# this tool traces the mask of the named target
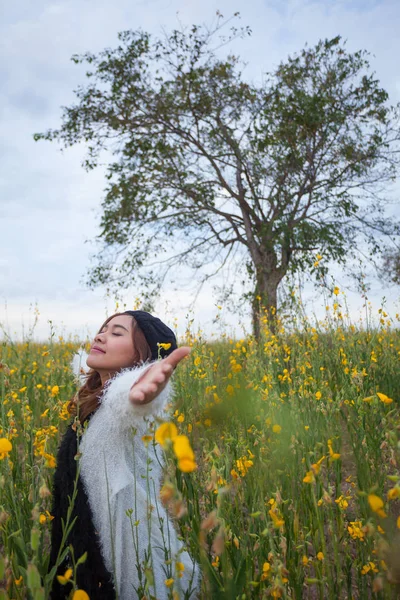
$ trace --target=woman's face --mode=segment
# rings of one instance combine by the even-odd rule
[[[107,323],[95,337],[88,357],[86,362],[89,367],[99,372],[103,384],[108,379],[114,374],[124,368],[133,366],[135,359],[135,352],[132,337],[132,331],[133,323],[131,315],[119,315],[114,317]]]

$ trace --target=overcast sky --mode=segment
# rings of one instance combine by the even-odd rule
[[[400,101],[400,3],[396,0],[251,0],[237,2],[230,0],[113,0],[61,0],[54,2],[47,0],[21,0],[15,3],[3,3],[0,30],[0,113],[1,117],[0,204],[1,225],[0,248],[0,321],[16,340],[34,322],[33,307],[36,303],[41,314],[35,331],[37,340],[48,338],[51,321],[58,332],[91,335],[116,304],[102,289],[91,291],[84,287],[83,278],[89,266],[90,242],[96,234],[105,184],[102,170],[86,173],[81,166],[83,147],[74,147],[62,153],[57,143],[33,142],[33,133],[59,127],[62,107],[74,101],[73,89],[85,81],[84,69],[73,64],[70,58],[74,53],[95,52],[116,45],[118,31],[141,28],[157,35],[163,27],[168,29],[178,27],[178,19],[185,24],[211,23],[217,8],[227,17],[240,10],[242,24],[251,26],[252,36],[237,42],[234,48],[248,64],[246,75],[256,79],[291,54],[322,39],[340,35],[347,40],[348,50],[366,49],[372,53],[371,64],[393,104]],[[164,301],[157,304],[157,314],[171,323],[174,316],[178,318],[179,329],[183,331],[190,297],[185,289],[165,294]],[[193,316],[195,325],[199,325],[208,333],[214,330],[212,319],[218,311],[209,286],[199,295]],[[390,308],[396,310],[398,287],[384,290],[379,282],[373,281],[370,297],[376,309],[385,294]],[[309,310],[322,314],[323,301],[308,287],[305,296]],[[222,310],[225,322],[241,336],[237,317],[230,312]],[[355,319],[361,302],[358,295],[349,293],[349,303]],[[126,307],[131,309],[136,295],[134,288],[125,294]],[[344,285],[345,281],[338,272],[338,284]],[[249,328],[249,319],[243,318],[243,325]]]

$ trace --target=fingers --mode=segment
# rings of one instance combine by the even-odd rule
[[[191,348],[187,346],[183,346],[176,349],[168,356],[162,361],[164,364],[168,364],[172,366],[172,368],[174,368],[178,365],[181,360],[190,354],[191,350]]]

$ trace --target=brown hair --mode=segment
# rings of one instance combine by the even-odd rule
[[[82,425],[90,413],[98,409],[99,403],[99,398],[103,389],[100,375],[95,369],[90,369],[86,375],[87,379],[83,385],[68,405],[68,412],[73,416],[77,415],[77,407],[79,407],[79,420]],[[131,316],[133,324],[132,333],[132,340],[134,345],[135,357],[132,367],[145,361],[151,359],[151,350],[142,331],[133,316]],[[100,328],[98,334],[108,322],[113,318],[124,313],[115,313],[106,320]]]

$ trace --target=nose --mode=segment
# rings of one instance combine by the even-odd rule
[[[101,333],[98,333],[95,337],[95,342],[103,342],[103,335],[105,334]]]

